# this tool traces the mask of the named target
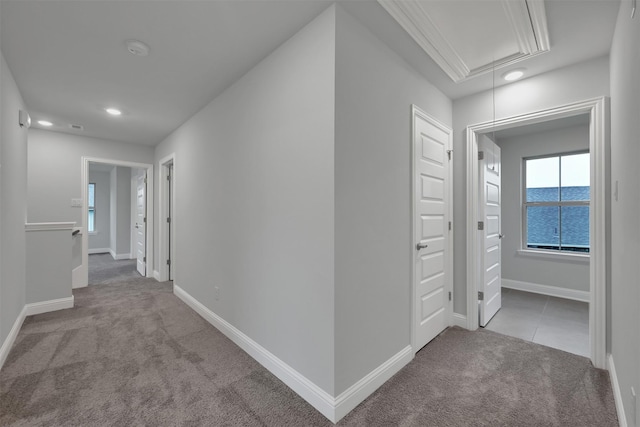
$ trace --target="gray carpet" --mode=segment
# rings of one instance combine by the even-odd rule
[[[327,426],[331,423],[173,295],[171,283],[158,283],[148,278],[132,282],[90,287],[74,290],[76,308],[28,317],[0,374],[0,425],[6,426]],[[346,426],[616,426],[617,422],[608,373],[593,368],[585,358],[488,331],[471,332],[455,327],[447,330],[417,354],[413,361],[338,424]]]
[[[114,260],[110,254],[107,253],[103,254],[90,254],[89,257],[88,285],[120,283],[127,281],[134,281],[144,278],[136,271],[137,260]]]

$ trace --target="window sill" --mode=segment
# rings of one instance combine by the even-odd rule
[[[539,250],[521,249],[516,251],[519,256],[559,261],[566,262],[570,262],[582,264],[589,264],[590,260],[590,254],[585,254],[560,252]]]

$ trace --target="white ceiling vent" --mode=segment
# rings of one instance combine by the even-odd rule
[[[548,51],[550,48],[544,0],[515,0],[485,1],[463,0],[454,1],[438,0],[431,1],[377,0],[418,44],[443,70],[455,83],[490,71],[494,68],[500,68],[511,65],[535,55]]]
[[[127,40],[125,43],[128,51],[132,54],[136,56],[148,56],[150,49],[148,45],[138,40]]]
[[[73,130],[83,131],[84,129],[85,128],[81,125],[77,124],[69,124],[68,127]]]

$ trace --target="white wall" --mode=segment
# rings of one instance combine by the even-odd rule
[[[0,51],[1,62],[0,71],[0,265],[0,348],[5,341],[25,304],[25,230],[27,179],[27,129],[18,127],[18,110],[26,108],[11,72]]]
[[[336,395],[342,392],[410,344],[411,304],[411,269],[413,265],[411,226],[411,105],[415,104],[444,124],[451,126],[452,118],[451,101],[346,12],[338,6],[336,38],[335,245],[335,330],[336,340],[335,369]]]
[[[554,260],[518,255],[517,251],[522,248],[522,188],[523,158],[552,154],[557,154],[589,149],[589,129],[588,124],[575,126],[500,139],[496,142],[501,148],[502,172],[502,231],[505,236],[502,245],[502,279],[521,281],[533,284],[557,287],[589,292],[589,282],[589,264],[559,258]]]
[[[334,272],[334,111],[335,23],[331,7],[276,50],[168,137],[156,148],[156,162],[170,153],[176,152],[176,227],[175,284],[328,393],[334,393],[334,292],[333,288]],[[214,298],[215,286],[221,288],[219,301]]]
[[[153,163],[153,147],[124,143],[36,129],[31,129],[29,133],[28,190],[28,214],[29,222],[57,222],[74,221],[80,226],[82,218],[82,208],[71,207],[71,198],[82,198],[81,169],[81,158],[85,156],[97,158],[144,163]]]
[[[609,96],[609,67],[608,56],[573,65],[497,88],[495,94],[496,118],[503,118],[528,113],[601,96]],[[454,101],[453,106],[454,140],[453,138],[454,193],[454,312],[466,315],[466,211],[466,149],[465,128],[470,125],[493,120],[492,91],[487,91]]]
[[[115,166],[110,173],[110,245],[109,247],[114,258],[119,259],[130,258],[131,230],[131,168],[127,167]]]
[[[93,171],[90,164],[89,171],[89,183],[95,183],[95,234],[89,234],[88,239],[88,245],[89,249],[110,249],[110,194],[111,190],[110,179],[110,173],[105,171]]]
[[[640,18],[638,10],[634,20],[630,18],[631,2],[626,0],[621,4],[611,51],[611,180],[613,187],[618,181],[618,199],[613,195],[611,210],[612,221],[611,238],[611,351],[615,365],[628,426],[640,426],[640,401],[634,420],[634,403],[631,394],[632,386],[640,396],[640,312],[640,288],[637,281],[640,276],[640,263],[638,257],[640,242],[640,168],[637,163],[640,158],[640,70]]]

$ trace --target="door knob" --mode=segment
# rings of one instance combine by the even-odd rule
[[[428,244],[424,243],[419,243],[416,245],[416,249],[419,251],[420,250],[428,247]]]

